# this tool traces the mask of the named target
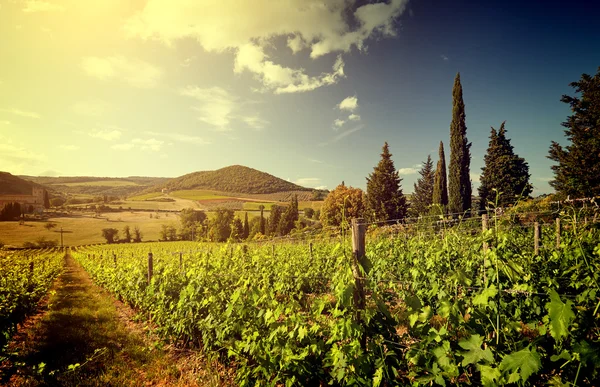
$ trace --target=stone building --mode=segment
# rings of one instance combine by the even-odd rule
[[[39,212],[43,211],[44,207],[44,189],[39,187],[34,186],[32,189],[32,195],[14,194],[0,194],[0,208],[3,208],[5,204],[17,202],[20,203],[21,207],[26,210],[29,206],[33,207],[35,212]]]

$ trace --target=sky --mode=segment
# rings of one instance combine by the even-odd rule
[[[496,128],[504,121],[516,153],[528,162],[535,194],[551,193],[552,162],[546,158],[551,140],[566,144],[561,124],[571,112],[560,96],[575,93],[568,84],[579,79],[582,73],[595,74],[600,64],[600,5],[593,1],[564,2],[400,0],[251,0],[0,0],[0,169],[15,174],[55,176],[153,176],[174,177],[200,170],[212,170],[235,164],[249,166],[307,187],[333,189],[341,182],[361,188],[379,160],[383,143],[387,141],[405,193],[411,193],[422,164],[429,154],[436,164],[439,141],[444,142],[448,164],[453,81],[460,71],[466,113],[467,139],[472,143],[471,177],[476,189],[492,126]]]

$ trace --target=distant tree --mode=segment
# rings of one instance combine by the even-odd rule
[[[169,232],[168,227],[166,224],[162,224],[161,227],[160,236],[160,240],[165,241],[167,241],[169,237]]]
[[[55,197],[50,200],[52,207],[60,207],[64,205],[66,201],[64,198],[60,197]]]
[[[242,239],[244,239],[244,240],[248,238],[250,234],[250,230],[248,218],[248,212],[245,212],[245,216],[244,220],[243,229]]]
[[[321,210],[316,210],[314,213],[313,219],[318,220],[320,219],[321,214]]]
[[[271,206],[270,214],[268,222],[268,236],[274,236],[278,235],[278,229],[281,218],[283,211],[282,207],[275,204]]]
[[[278,235],[288,235],[295,226],[295,222],[298,220],[299,216],[298,204],[297,195],[294,194],[289,204],[286,208],[280,219],[278,227]]]
[[[574,97],[563,95],[560,101],[569,105],[573,114],[567,117],[567,121],[562,123],[565,135],[570,144],[564,147],[552,140],[548,158],[558,164],[551,167],[554,173],[554,179],[549,184],[560,194],[577,198],[600,196],[600,66],[593,77],[587,74],[582,74],[581,79],[570,84],[580,96]]]
[[[43,236],[41,236],[36,239],[36,243],[37,247],[42,248],[53,248],[57,246],[59,241],[55,240],[48,240]]]
[[[266,235],[266,224],[264,216],[264,205],[259,205],[260,213],[260,219],[259,228],[258,233],[259,231],[262,235]]]
[[[230,237],[231,233],[231,226],[234,216],[234,211],[227,209],[220,208],[215,211],[215,216],[210,220],[209,233],[209,240],[217,242],[224,242]]]
[[[171,225],[167,228],[168,234],[168,239],[169,241],[173,241],[177,240],[177,230],[175,226]]]
[[[20,203],[16,202],[10,202],[12,203],[7,203],[0,211],[0,220],[4,221],[8,221],[17,220],[21,215],[21,208]]]
[[[307,218],[313,218],[315,212],[314,209],[309,207],[304,209],[304,216]]]
[[[452,119],[450,127],[450,160],[448,186],[448,211],[451,213],[464,213],[471,208],[471,198],[472,190],[470,176],[470,160],[471,162],[470,149],[471,145],[466,138],[465,107],[463,99],[463,94],[462,87],[459,72],[456,76],[453,89],[453,102]]]
[[[494,205],[504,207],[515,202],[520,198],[528,198],[532,190],[532,186],[529,182],[530,175],[528,165],[524,159],[515,154],[509,139],[506,137],[505,122],[503,122],[497,132],[492,126],[489,145],[484,160],[485,164],[482,170],[478,192],[480,197],[479,204],[479,210],[485,210],[489,202],[494,202]]]
[[[434,178],[434,188],[433,193],[432,204],[437,205],[444,211],[444,210],[448,204],[447,177],[445,158],[443,143],[444,142],[440,141],[439,152],[438,160]]]
[[[123,241],[127,242],[125,243],[130,243],[132,238],[131,235],[131,233],[129,225],[125,225],[123,229]]]
[[[261,233],[260,232],[260,225],[261,221],[260,217],[254,217],[249,220],[249,234],[247,238],[248,240],[252,240],[256,234],[258,234],[265,235]]]
[[[49,231],[57,226],[56,223],[48,222],[47,221],[44,225],[45,228]]]
[[[367,186],[366,199],[368,218],[373,221],[382,221],[392,219],[400,219],[406,216],[408,207],[406,202],[406,198],[402,192],[401,183],[402,180],[394,166],[387,142],[385,142],[383,148],[381,159],[367,179]]]
[[[232,222],[231,227],[231,229],[230,240],[234,242],[239,242],[243,237],[244,228],[243,223],[241,219],[237,217],[235,217]]]
[[[320,212],[320,219],[324,226],[341,226],[346,221],[345,227],[349,225],[350,219],[362,217],[366,214],[364,192],[358,188],[347,187],[343,184],[340,184],[332,191],[326,197]]]
[[[103,229],[102,230],[102,236],[106,239],[107,243],[111,244],[116,242],[117,239],[118,241],[118,235],[119,231],[117,229],[113,228],[105,228]]]
[[[199,226],[202,226],[206,222],[207,216],[204,211],[197,211],[191,208],[181,210],[179,215],[180,219],[180,232],[179,232],[181,240],[192,240],[192,234],[195,233]]]
[[[433,202],[434,182],[435,177],[433,167],[433,163],[430,156],[428,155],[427,159],[424,163],[419,173],[421,177],[414,185],[414,192],[411,199],[410,214],[415,217],[427,214],[430,210],[430,207]]]
[[[134,227],[133,241],[137,243],[141,242],[142,240],[143,235],[142,234],[139,227],[137,226]]]
[[[43,191],[44,203],[44,207],[45,209],[49,209],[51,205],[50,203],[48,191],[46,190]]]

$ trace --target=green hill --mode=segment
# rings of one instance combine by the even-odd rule
[[[213,171],[203,171],[191,173],[172,180],[163,185],[157,187],[157,191],[163,188],[170,190],[183,190],[200,189],[211,190],[234,193],[255,194],[265,194],[289,191],[311,191],[311,189],[302,187],[269,174],[255,169],[239,165],[233,165]]]
[[[169,181],[169,178],[153,177],[144,177],[134,176],[122,178],[108,177],[73,176],[67,177],[48,177],[20,176],[20,177],[43,185],[56,194],[76,195],[78,194],[89,195],[128,196],[133,195],[139,192]]]
[[[37,186],[43,188],[45,187],[27,180],[22,179],[7,172],[0,172],[0,195],[32,195],[32,187]]]

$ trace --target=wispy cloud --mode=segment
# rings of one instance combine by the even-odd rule
[[[322,186],[322,180],[319,178],[311,177],[307,177],[309,178],[300,178],[292,182],[295,184],[302,186],[302,187],[315,188]]]
[[[398,173],[402,176],[403,175],[408,175],[417,174],[419,170],[417,168],[413,167],[405,167],[407,168],[402,168],[398,169]]]
[[[26,13],[46,12],[55,11],[63,11],[66,9],[62,5],[47,1],[37,0],[26,0],[24,3],[25,7],[21,10]]]
[[[249,116],[241,117],[242,121],[246,123],[249,127],[257,130],[261,130],[265,128],[269,123],[269,122],[261,118],[257,115],[253,115],[255,116]]]
[[[349,120],[354,121],[359,121],[361,120],[361,116],[357,114],[350,114],[348,118]]]
[[[354,133],[363,129],[365,125],[360,125],[358,126],[340,133],[331,139],[331,140],[317,144],[321,147],[334,143],[336,143],[342,139],[353,134]]]
[[[351,111],[351,112],[355,111],[358,107],[358,100],[356,96],[349,96],[351,97],[347,97],[338,104],[338,108],[341,110]]]
[[[94,117],[98,117],[102,116],[108,112],[111,108],[110,104],[104,101],[98,100],[89,100],[87,101],[80,101],[76,103],[72,106],[73,111],[78,114],[83,116]]]
[[[448,61],[449,59],[447,56],[442,54],[442,55],[439,56],[445,61]]]
[[[156,86],[162,76],[162,69],[144,61],[137,59],[129,59],[122,56],[100,57],[89,56],[82,59],[81,65],[85,73],[90,76],[102,80],[114,79],[120,81],[126,82],[132,86],[142,88],[151,88]]]
[[[115,144],[111,146],[111,149],[123,151],[127,151],[133,149],[135,146],[135,144],[129,143],[123,143],[119,144]]]
[[[66,151],[72,151],[79,150],[80,148],[79,146],[73,145],[68,145],[63,144],[59,145],[59,148]]]
[[[133,138],[130,142],[126,143],[115,144],[111,146],[111,149],[122,151],[127,151],[135,149],[143,151],[148,151],[159,152],[164,144],[164,141],[153,138],[145,139],[137,138]]]
[[[19,144],[14,143],[10,138],[7,138],[0,135],[0,164],[3,170],[8,171],[14,174],[31,173],[31,168],[43,165],[46,163],[46,156],[39,152],[35,152]]]
[[[342,127],[345,123],[345,120],[339,119],[335,119],[333,125],[334,125],[334,129],[337,130]]]
[[[202,138],[201,137],[178,133],[169,133],[155,132],[149,131],[144,133],[151,136],[162,137],[170,139],[178,142],[192,144],[200,145],[204,145],[211,144],[211,142]]]
[[[89,137],[99,138],[108,141],[113,141],[117,140],[121,137],[122,133],[123,132],[119,129],[114,127],[109,127],[106,129],[94,130],[88,133]]]
[[[40,114],[39,114],[35,112],[22,110],[15,108],[7,108],[5,109],[0,109],[0,112],[3,112],[12,114],[18,116],[37,119],[41,118]]]

